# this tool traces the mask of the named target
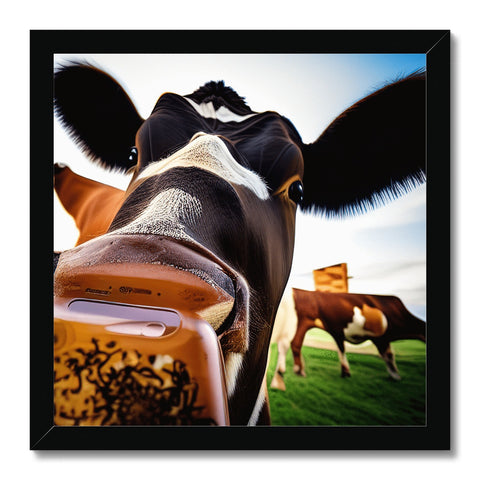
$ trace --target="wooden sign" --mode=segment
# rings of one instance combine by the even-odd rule
[[[348,284],[347,263],[341,263],[335,265],[313,270],[313,277],[315,290],[329,292],[348,292]]]

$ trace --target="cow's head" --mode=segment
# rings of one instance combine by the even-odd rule
[[[296,208],[334,214],[357,211],[399,194],[424,180],[424,73],[416,73],[367,97],[339,116],[314,143],[306,145],[289,120],[274,112],[255,113],[231,88],[211,81],[190,95],[162,94],[147,120],[141,118],[125,92],[113,78],[98,69],[86,64],[72,64],[61,68],[55,73],[55,110],[62,123],[85,152],[104,166],[131,172],[131,181],[125,193],[76,177],[66,168],[58,168],[55,186],[61,200],[74,215],[80,228],[80,245],[62,254],[56,271],[55,290],[59,293],[77,275],[90,271],[96,274],[113,275],[133,266],[150,278],[175,284],[176,302],[185,301],[185,283],[202,289],[202,297],[193,308],[211,323],[219,338],[225,360],[231,424],[266,423],[269,418],[263,381],[271,332],[276,311],[290,272],[294,243]],[[76,193],[73,185],[87,194]]]

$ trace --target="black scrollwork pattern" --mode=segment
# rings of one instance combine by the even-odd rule
[[[168,361],[162,360],[159,367],[157,355],[145,356],[135,350],[125,350],[117,347],[114,341],[108,342],[102,347],[98,339],[92,338],[92,347],[70,350],[55,356],[54,387],[55,409],[55,423],[64,425],[212,425],[216,422],[210,418],[201,417],[205,407],[197,404],[199,385],[190,375],[185,363],[168,357]]]

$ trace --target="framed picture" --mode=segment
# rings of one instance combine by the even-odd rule
[[[31,224],[53,206],[47,246],[31,241],[31,449],[232,450],[446,450],[450,448],[449,217],[435,215],[435,211],[449,212],[450,31],[358,31],[31,31],[31,144],[54,162],[50,170],[32,154],[31,176],[43,180],[45,204],[31,203]],[[172,352],[155,354],[156,338],[189,326],[190,307],[194,321],[192,329],[205,350],[188,361]],[[73,323],[90,316],[102,316],[101,332],[84,341]],[[100,188],[103,198],[90,205],[90,217],[77,206],[86,191]],[[117,265],[135,265],[135,285]],[[131,334],[143,339],[127,347],[121,342]],[[218,388],[221,395],[202,396],[206,388]],[[217,411],[207,405],[214,396]]]

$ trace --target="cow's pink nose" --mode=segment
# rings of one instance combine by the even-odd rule
[[[138,305],[158,306],[188,312],[189,316],[197,316],[209,322],[218,334],[229,327],[224,324],[235,304],[235,286],[231,277],[216,263],[188,247],[170,239],[151,235],[117,235],[111,234],[90,241],[62,254],[55,273],[55,285],[54,290],[56,301],[68,302],[75,298],[110,301]]]

